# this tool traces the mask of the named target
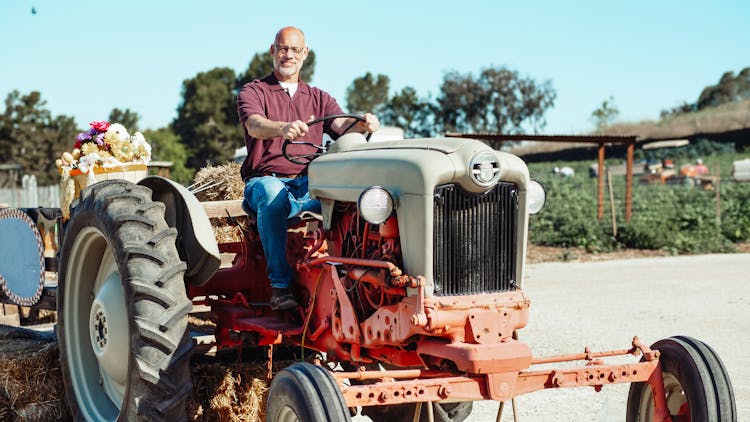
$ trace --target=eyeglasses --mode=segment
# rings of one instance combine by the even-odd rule
[[[276,51],[279,54],[283,53],[286,54],[290,53],[290,52],[296,55],[300,55],[303,51],[305,47],[295,47],[285,46],[275,45]]]

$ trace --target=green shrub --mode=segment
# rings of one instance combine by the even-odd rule
[[[546,181],[547,201],[544,209],[538,214],[531,218],[529,233],[531,242],[542,245],[582,248],[590,252],[598,252],[612,249],[614,245],[611,235],[606,233],[606,223],[601,223],[596,218],[596,198],[592,196],[590,190],[585,188],[579,183],[566,179],[551,178]]]
[[[722,206],[721,219],[721,224],[722,234],[728,239],[736,243],[750,241],[750,183],[734,183],[730,184],[722,185],[722,195],[721,202]]]
[[[634,179],[631,222],[624,222],[624,178],[613,177],[614,208],[617,214],[617,235],[613,236],[609,199],[608,184],[605,184],[605,218],[597,220],[597,192],[596,179],[588,177],[581,171],[589,165],[584,162],[571,163],[537,163],[529,165],[532,176],[543,183],[547,192],[547,203],[540,213],[531,217],[529,225],[529,242],[541,245],[582,248],[592,253],[627,248],[664,250],[674,254],[685,253],[713,253],[734,251],[734,243],[750,241],[750,183],[733,183],[724,178],[718,186],[721,214],[717,216],[717,195],[715,190],[706,190],[685,184],[651,185],[640,184]],[[573,178],[560,178],[550,174],[551,167],[567,165],[580,170]],[[721,163],[723,174],[725,164],[736,158],[735,153],[707,157],[716,163]],[[699,143],[698,148],[705,152],[709,145]]]

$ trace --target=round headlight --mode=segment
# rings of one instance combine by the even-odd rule
[[[527,188],[527,210],[529,214],[535,214],[539,212],[543,207],[545,203],[546,197],[546,193],[543,186],[539,182],[535,180],[531,179]]]
[[[358,200],[358,210],[361,216],[368,222],[372,224],[381,224],[390,216],[393,210],[393,200],[389,192],[379,186],[374,186],[365,190],[360,196]]]

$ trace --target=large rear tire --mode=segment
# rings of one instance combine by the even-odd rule
[[[660,361],[663,374],[667,405],[669,412],[675,420],[683,420],[713,422],[733,422],[737,420],[733,389],[727,372],[723,364],[713,349],[701,341],[685,336],[676,336],[656,342],[651,348],[660,351]],[[644,422],[653,420],[654,404],[652,389],[647,382],[631,384],[627,405],[627,422]]]
[[[340,390],[333,377],[325,368],[305,362],[300,362],[292,365],[282,370],[274,377],[269,391],[266,422],[314,422],[318,421],[345,422],[351,420],[348,409]]]
[[[187,334],[187,316],[192,304],[186,295],[183,277],[186,267],[180,260],[175,244],[177,232],[164,222],[164,204],[152,201],[149,188],[118,180],[95,183],[85,189],[68,222],[61,253],[57,304],[60,359],[68,404],[76,420],[99,421],[147,420],[152,421],[187,420],[185,402],[192,389],[189,371],[189,360],[193,344]]]

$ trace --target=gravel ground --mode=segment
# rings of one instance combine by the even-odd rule
[[[750,356],[747,352],[750,340],[750,254],[731,254],[631,259],[595,262],[541,263],[528,265],[524,288],[532,300],[529,325],[519,332],[521,338],[530,345],[535,356],[542,356],[582,352],[586,345],[594,351],[629,348],[633,336],[638,335],[647,345],[674,335],[686,335],[702,340],[714,348],[722,359],[729,373],[734,388],[739,421],[750,421]],[[516,398],[520,421],[624,421],[629,384],[605,386],[599,394],[591,388],[582,388],[540,391]],[[494,402],[475,403],[475,409],[468,422],[494,421],[498,405]],[[513,421],[511,407],[506,406],[502,421]],[[633,362],[634,357],[622,357],[608,362]]]

